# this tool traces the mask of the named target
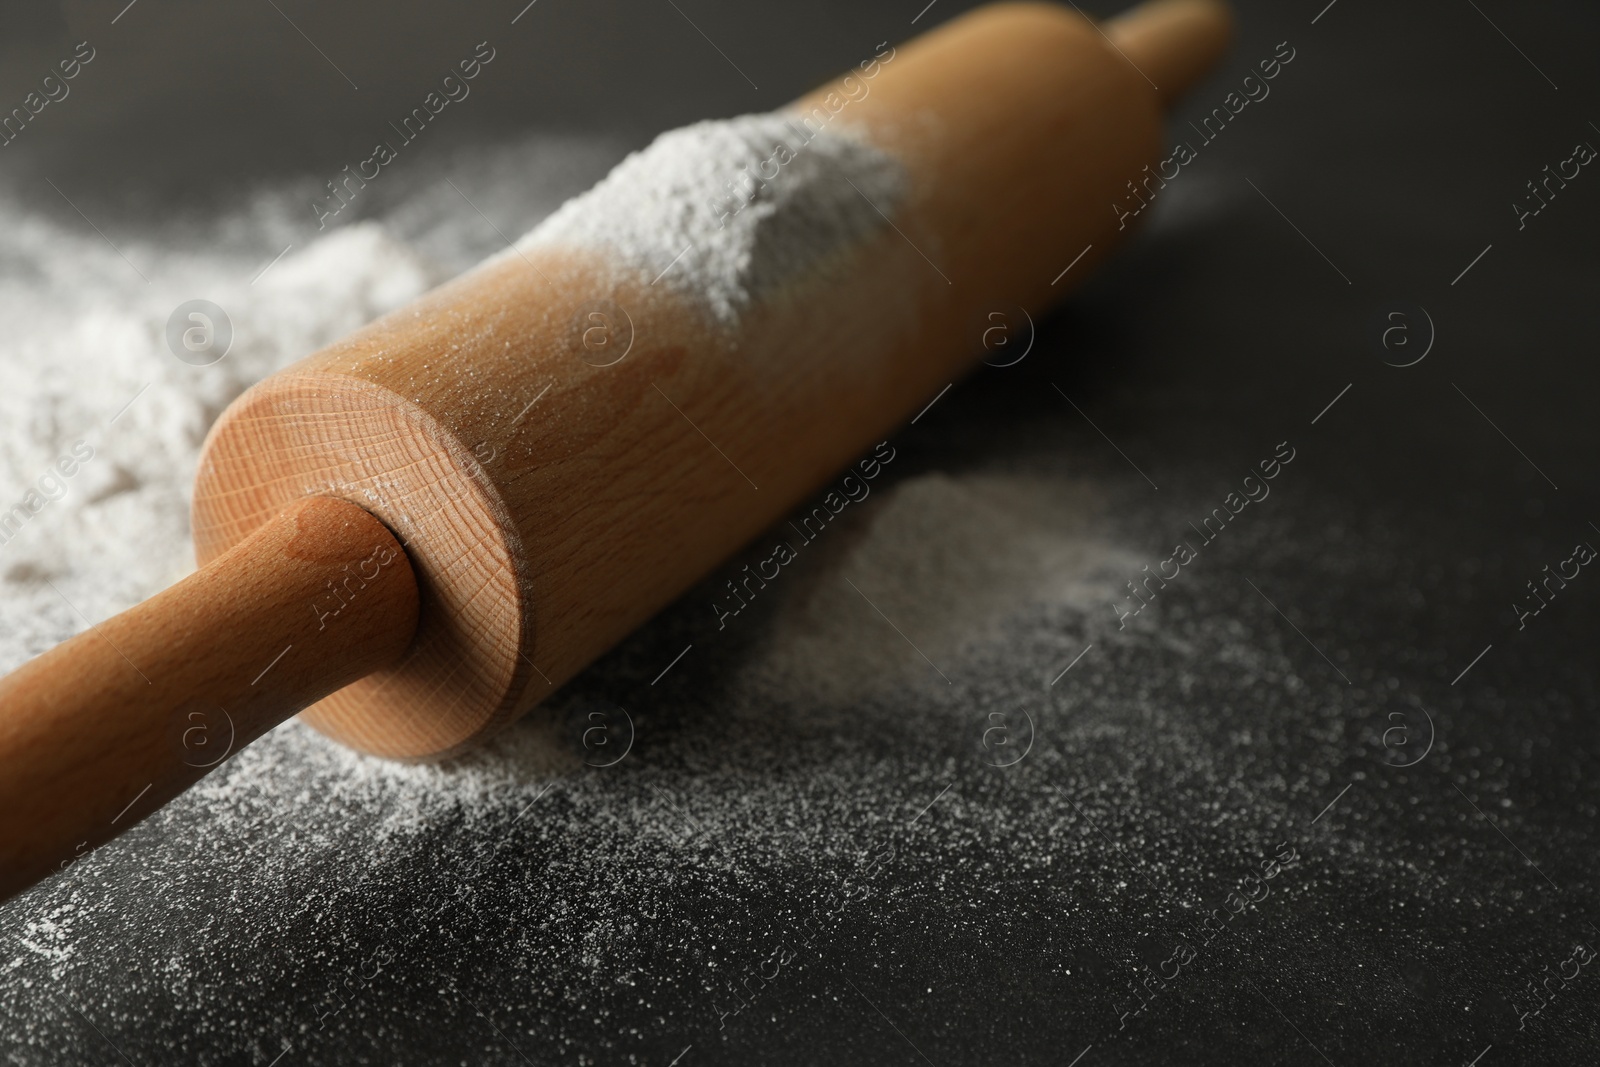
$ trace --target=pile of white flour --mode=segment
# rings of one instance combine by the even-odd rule
[[[424,291],[439,277],[421,258],[372,223],[340,230],[314,242],[300,241],[252,286],[251,279],[273,255],[259,249],[290,245],[285,204],[261,203],[269,214],[250,252],[204,246],[155,250],[125,239],[121,248],[151,280],[146,285],[108,243],[82,225],[61,225],[27,212],[0,190],[0,214],[14,239],[0,268],[0,313],[11,326],[0,357],[0,562],[0,665],[8,669],[68,634],[156,592],[192,568],[188,512],[190,486],[202,437],[223,407],[254,381]],[[227,355],[212,366],[191,366],[167,351],[164,326],[172,309],[195,296],[212,300],[227,312],[235,338]],[[64,478],[58,461],[68,455],[82,461]]]
[[[605,249],[647,284],[659,280],[705,305],[721,323],[732,325],[749,302],[864,236],[886,227],[906,192],[906,176],[901,164],[853,133],[812,129],[781,112],[702,122],[661,134],[648,148],[630,155],[591,191],[568,202],[518,244],[522,249],[559,244]]]

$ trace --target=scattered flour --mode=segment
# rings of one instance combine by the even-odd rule
[[[959,659],[968,648],[1001,639],[1004,622],[1031,604],[1101,605],[1143,561],[1095,535],[1103,504],[1092,484],[1033,477],[929,473],[890,487],[861,523],[815,541],[829,578],[809,581],[778,607],[761,657],[753,666],[773,689],[788,683],[815,702],[846,706],[871,695],[891,693],[914,681],[940,680],[931,664]],[[876,616],[880,610],[909,631],[914,647]]]
[[[607,249],[647,283],[662,279],[692,299],[703,300],[718,321],[733,326],[749,303],[858,239],[884,227],[905,193],[906,179],[900,163],[849,132],[812,131],[792,117],[778,112],[702,122],[664,133],[648,147],[629,156],[592,190],[570,201],[518,243],[521,249],[564,244]]]

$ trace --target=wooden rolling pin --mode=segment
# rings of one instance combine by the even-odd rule
[[[969,327],[995,306],[1043,312],[1068,286],[1052,286],[1066,261],[1093,246],[1071,278],[1112,249],[1121,228],[1114,205],[1158,154],[1162,105],[1201,76],[1225,48],[1231,24],[1221,0],[1155,0],[1101,27],[1052,4],[998,4],[963,16],[903,47],[837,120],[904,165],[910,186],[889,226],[845,250],[848,268],[799,277],[749,312],[730,336],[669,287],[619,282],[600,252],[547,249],[500,257],[248,390],[220,417],[205,445],[192,507],[199,571],[162,594],[69,640],[0,681],[0,900],[17,892],[137,822],[247,743],[299,711],[317,730],[368,753],[413,761],[456,754],[514,720],[777,520],[977,361]],[[632,320],[631,349],[613,366],[583,356],[584,312],[599,296]],[[795,105],[808,110],[835,87],[827,85]]]

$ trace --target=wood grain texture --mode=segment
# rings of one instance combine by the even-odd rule
[[[392,534],[367,512],[337,499],[300,499],[229,552],[165,592],[77,636],[0,680],[0,901],[138,822],[255,738],[312,702],[402,655],[415,633],[418,600],[409,562]]]
[[[1043,311],[1117,241],[1114,202],[1158,149],[1159,95],[1090,22],[1053,4],[999,4],[960,18],[900,49],[871,82],[870,93],[836,109],[828,85],[794,105],[860,131],[905,163],[911,186],[892,223],[762,301],[730,332],[672,294],[582,248],[507,253],[250,390],[223,415],[208,438],[195,490],[194,531],[201,560],[217,558],[292,501],[309,493],[344,497],[372,511],[400,535],[416,570],[424,608],[417,640],[404,660],[329,697],[304,713],[311,725],[360,750],[408,760],[455,754],[524,713],[915,412],[984,353],[977,340],[991,311]],[[587,344],[595,310],[607,316],[609,347]],[[1145,24],[1139,38],[1166,50],[1176,39]],[[1217,3],[1179,3],[1183,19],[1207,9],[1225,22]],[[1085,247],[1091,250],[1065,283],[1051,281]]]

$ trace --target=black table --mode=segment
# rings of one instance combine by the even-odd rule
[[[1153,202],[1144,232],[1047,322],[1005,324],[1027,358],[977,370],[901,431],[873,492],[725,629],[710,609],[726,580],[768,551],[777,529],[579,678],[490,763],[500,779],[457,803],[440,784],[346,787],[349,766],[300,732],[279,732],[151,822],[0,912],[0,1057],[11,1063],[970,1063],[1144,1064],[1587,1063],[1600,1051],[1595,945],[1596,677],[1586,653],[1600,629],[1600,585],[1574,546],[1600,543],[1592,462],[1598,179],[1583,168],[1535,215],[1527,183],[1600,138],[1590,56],[1600,16],[1570,3],[1533,12],[1487,1],[1386,8],[1345,0],[1331,5],[1243,3],[1241,39],[1226,69],[1195,92],[1171,124],[1180,139],[1285,40],[1296,57]],[[906,34],[910,14],[878,5],[816,28],[815,69],[788,52],[773,105],[868,38]],[[746,17],[719,43],[745,56],[760,26]],[[749,106],[741,83],[729,83],[726,109]]]

